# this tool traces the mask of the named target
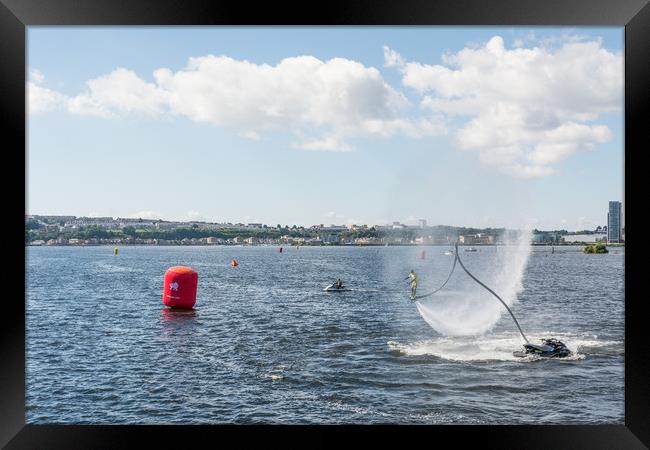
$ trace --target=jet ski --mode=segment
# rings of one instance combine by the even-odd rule
[[[560,358],[570,356],[572,353],[563,342],[553,338],[546,339],[541,339],[542,344],[538,345],[529,343],[523,345],[524,349],[523,352],[515,352],[514,355],[521,357],[531,355],[536,355],[541,357],[554,358]]]
[[[346,292],[352,290],[344,286],[340,287],[342,288],[337,288],[335,285],[335,283],[332,284],[323,289],[323,291],[328,292]]]

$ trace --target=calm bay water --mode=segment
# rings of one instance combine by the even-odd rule
[[[575,247],[534,247],[523,278],[523,289],[512,309],[530,338],[558,337],[577,353],[568,360],[531,360],[511,356],[521,346],[516,329],[507,313],[486,336],[445,338],[428,326],[408,299],[407,272],[415,266],[423,286],[440,284],[446,276],[453,258],[444,255],[445,247],[285,247],[282,254],[274,247],[123,247],[115,257],[112,247],[28,247],[27,252],[27,422],[120,424],[163,423],[373,423],[476,424],[624,423],[624,249],[613,249],[607,255],[584,255]],[[161,304],[164,270],[175,265],[189,265],[200,273],[195,311],[173,314]],[[479,252],[461,255],[466,266],[480,277],[481,267],[490,263],[495,247],[479,247]],[[353,291],[327,294],[321,290],[340,275]],[[235,269],[229,265],[233,257],[241,264]],[[423,248],[428,252],[425,260],[417,258]]]

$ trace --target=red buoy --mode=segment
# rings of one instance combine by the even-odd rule
[[[238,263],[234,258],[231,262],[231,266],[233,267],[237,267],[238,265]]]
[[[163,302],[165,305],[173,308],[191,309],[196,303],[196,295],[198,280],[198,273],[189,267],[183,266],[176,266],[170,268],[166,271],[164,279]]]

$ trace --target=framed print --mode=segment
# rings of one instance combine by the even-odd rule
[[[225,438],[294,440],[340,442],[339,432],[381,438],[416,434],[438,446],[439,440],[497,448],[644,448],[649,444],[647,331],[639,249],[629,253],[626,231],[632,222],[632,246],[639,246],[639,209],[631,200],[642,184],[645,115],[649,102],[649,2],[572,1],[554,5],[535,2],[343,2],[247,5],[225,2],[0,0],[3,113],[9,159],[5,198],[13,205],[9,229],[24,232],[24,248],[13,238],[3,282],[19,291],[6,297],[2,353],[2,444],[9,448],[84,448],[129,446],[139,438],[164,447],[213,445]]]

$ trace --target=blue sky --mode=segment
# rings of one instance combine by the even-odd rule
[[[28,31],[28,98],[27,213],[147,217],[297,225],[359,223],[411,222],[423,217],[433,224],[581,229],[605,224],[608,200],[622,200],[623,174],[623,28],[367,27],[363,28],[195,27],[138,28],[30,27]]]

